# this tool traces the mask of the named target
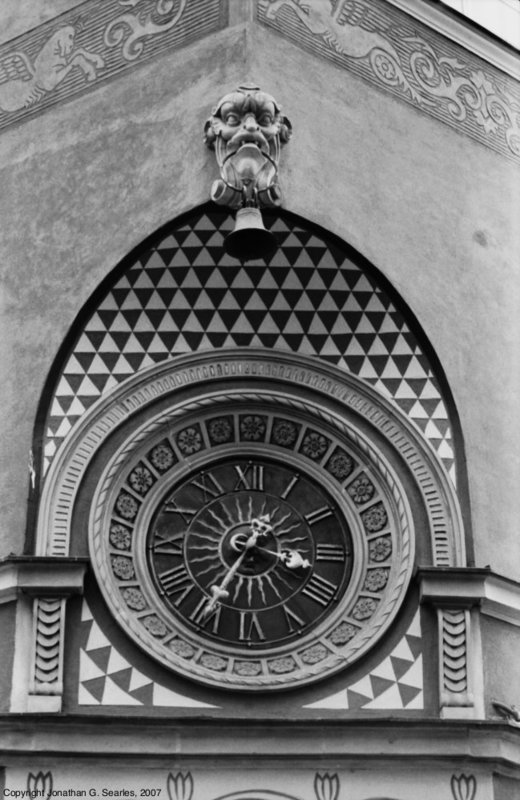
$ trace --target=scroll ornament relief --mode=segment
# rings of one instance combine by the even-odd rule
[[[153,11],[141,11],[136,14],[126,13],[118,17],[109,23],[104,34],[104,42],[110,48],[123,42],[122,53],[125,59],[130,61],[136,59],[142,54],[144,46],[143,39],[162,34],[176,25],[180,19],[185,9],[187,0],[179,0],[175,13],[170,19],[165,19],[173,10],[176,4],[175,0],[157,0]],[[136,7],[142,0],[119,0],[119,5]],[[157,18],[161,19],[160,22],[153,21]]]
[[[327,48],[340,55],[359,60],[366,59],[372,76],[379,82],[387,86],[400,89],[411,101],[427,110],[447,112],[450,119],[458,123],[466,122],[477,125],[484,134],[502,134],[511,153],[520,157],[520,98],[503,88],[493,76],[455,57],[441,55],[425,40],[409,31],[398,29],[392,24],[385,26],[367,0],[339,0],[335,6],[328,0],[261,0],[260,8],[266,19],[275,22],[276,27],[286,28],[278,18],[280,10],[289,9],[312,35],[320,38]],[[406,47],[406,56],[399,55],[398,50],[402,53]]]

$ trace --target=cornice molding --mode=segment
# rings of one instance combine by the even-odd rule
[[[81,594],[83,589],[83,582],[88,558],[39,557],[31,556],[12,556],[0,562],[0,604],[15,600],[21,592],[33,596],[41,596],[66,597],[73,594]]]
[[[55,754],[60,752],[60,764],[77,764],[80,757],[95,757],[97,765],[134,765],[137,756],[141,767],[162,766],[170,768],[172,756],[177,764],[200,765],[207,769],[212,763],[222,767],[242,763],[244,758],[253,759],[255,765],[307,765],[318,758],[320,765],[377,766],[382,769],[387,766],[427,764],[444,766],[484,762],[490,767],[513,769],[520,776],[520,729],[513,728],[501,720],[484,722],[453,720],[406,721],[353,719],[346,726],[344,720],[329,718],[320,711],[315,720],[303,719],[282,720],[273,718],[256,720],[245,714],[243,718],[223,719],[222,708],[195,718],[188,712],[177,711],[177,718],[140,717],[139,724],[109,715],[45,717],[39,714],[13,714],[0,716],[3,762],[5,766],[27,763],[27,757],[43,765],[47,758],[55,764]],[[317,729],[321,745],[319,756],[316,751]]]
[[[398,8],[428,27],[510,76],[520,82],[520,55],[511,47],[500,43],[493,37],[487,35],[470,22],[458,18],[449,8],[436,6],[422,0],[385,0],[390,4]]]
[[[423,568],[418,571],[420,585],[421,601],[437,606],[445,606],[468,609],[474,606],[479,606],[482,614],[520,627],[520,583],[494,573],[488,568]]]

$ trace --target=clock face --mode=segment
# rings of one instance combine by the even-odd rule
[[[159,503],[147,539],[148,564],[158,593],[169,612],[192,630],[215,641],[259,651],[296,640],[319,626],[344,594],[351,574],[352,540],[346,520],[334,499],[314,478],[281,462],[256,457],[227,459],[192,473],[169,489]]]
[[[221,688],[243,690],[295,688],[331,674],[358,658],[390,623],[409,580],[413,561],[407,504],[388,464],[381,459],[360,433],[301,399],[269,394],[263,403],[255,386],[254,391],[230,391],[172,407],[133,432],[112,457],[99,481],[92,505],[89,527],[92,562],[104,599],[126,633],[155,660],[184,677]]]

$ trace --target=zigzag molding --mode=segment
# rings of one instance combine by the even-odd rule
[[[31,694],[58,695],[63,691],[62,665],[63,661],[62,648],[63,629],[66,598],[35,598],[33,609],[34,631],[34,646],[33,675],[31,683]]]

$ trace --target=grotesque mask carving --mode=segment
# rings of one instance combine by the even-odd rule
[[[281,202],[281,193],[278,182],[278,163],[281,143],[287,142],[291,134],[291,126],[273,97],[254,85],[244,85],[220,99],[205,126],[205,142],[210,148],[214,149],[222,178],[215,181],[211,190],[211,199],[216,203],[234,208],[251,207],[270,207],[279,206]]]

